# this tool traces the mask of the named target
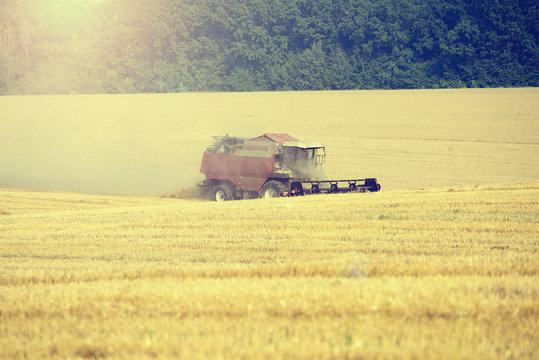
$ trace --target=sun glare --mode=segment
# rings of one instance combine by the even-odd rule
[[[65,24],[71,26],[79,24],[88,18],[89,12],[91,8],[103,0],[50,0],[47,2],[41,3],[49,19],[60,24]]]

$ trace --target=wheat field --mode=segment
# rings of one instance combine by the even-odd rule
[[[538,225],[539,183],[527,183],[358,194],[326,195],[219,203],[161,198],[122,197],[1,189],[0,194],[0,358],[212,358],[235,359],[290,358],[344,359],[387,358],[536,359],[539,355],[539,288]]]
[[[0,359],[93,359],[171,358],[198,359],[539,359],[539,89],[461,89],[454,90],[172,94],[0,97]],[[325,143],[328,155],[325,170],[328,177],[377,177],[383,188],[379,193],[325,195],[216,203],[198,199],[190,187],[201,179],[198,173],[202,153],[212,135],[256,136],[265,132],[287,132],[298,138]]]
[[[539,88],[487,89],[241,93],[34,96],[0,96],[0,184],[16,187],[59,189],[98,194],[149,195],[155,196],[193,185],[202,179],[199,172],[202,153],[210,143],[211,135],[257,136],[267,132],[288,133],[302,140],[319,142],[326,146],[327,160],[324,168],[330,178],[378,178],[384,190],[422,189],[490,183],[507,183],[538,180],[539,173]]]

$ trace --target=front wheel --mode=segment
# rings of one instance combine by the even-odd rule
[[[218,184],[220,185],[215,185],[212,189],[212,200],[219,202],[221,201],[225,201],[232,200],[233,196],[232,195],[232,190],[229,185],[223,184]]]
[[[275,180],[271,180],[271,181],[266,182],[262,187],[260,191],[260,197],[263,198],[269,198],[280,197],[281,193],[286,191],[286,188],[284,184],[280,182]]]

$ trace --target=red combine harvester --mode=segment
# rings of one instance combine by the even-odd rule
[[[380,187],[375,178],[340,180],[325,180],[321,169],[325,159],[325,148],[321,143],[303,142],[287,134],[265,134],[255,138],[248,138],[221,136],[213,136],[214,144],[204,152],[200,172],[206,175],[206,179],[198,185],[210,193],[212,200],[219,201],[238,199],[263,198],[304,195],[324,193],[333,193],[379,191]]]

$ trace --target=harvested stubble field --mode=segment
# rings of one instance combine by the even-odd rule
[[[470,359],[523,358],[536,359],[539,355],[539,264],[538,249],[539,183],[531,183],[356,194],[328,195],[219,203],[161,198],[120,197],[51,192],[24,191],[6,188],[0,190],[0,358],[132,358],[157,357],[253,359],[260,358],[347,358],[455,358]]]
[[[537,359],[539,355],[539,182],[539,89],[467,89],[435,91],[371,91],[282,93],[0,97],[0,187],[0,224],[0,358],[280,358],[355,359],[386,358]],[[212,134],[257,135],[266,132],[287,132],[300,138],[325,143],[328,154],[326,173],[331,177],[377,177],[383,186],[381,193],[329,195],[219,203],[196,200],[188,190],[176,191],[197,181],[201,154]],[[182,199],[98,195],[24,190],[20,187],[43,187],[95,193],[160,195],[171,192]]]

